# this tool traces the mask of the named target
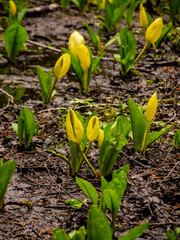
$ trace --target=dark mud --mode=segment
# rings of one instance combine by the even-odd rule
[[[124,78],[120,76],[119,71],[120,67],[119,63],[112,61],[114,52],[118,52],[118,46],[115,44],[109,47],[99,68],[99,74],[92,76],[89,93],[85,95],[80,93],[78,83],[72,70],[56,84],[57,94],[52,102],[42,109],[39,81],[35,69],[36,65],[40,65],[47,71],[53,67],[60,54],[56,52],[27,43],[27,51],[22,51],[13,63],[8,62],[4,47],[4,43],[0,41],[0,49],[2,56],[0,60],[0,87],[14,97],[14,102],[0,90],[0,156],[5,160],[17,160],[17,168],[10,184],[4,201],[12,204],[6,206],[0,213],[0,239],[53,239],[52,231],[57,226],[64,229],[68,232],[87,224],[88,207],[84,205],[79,209],[71,207],[64,202],[69,199],[75,198],[82,200],[87,197],[80,190],[70,172],[69,166],[60,158],[51,154],[46,150],[53,149],[69,158],[68,140],[65,131],[65,115],[68,107],[73,107],[86,116],[95,109],[100,120],[104,122],[113,121],[118,114],[129,115],[127,105],[123,110],[119,110],[119,97],[125,105],[129,97],[134,99],[135,103],[146,105],[150,96],[157,90],[158,102],[158,109],[151,130],[157,130],[161,129],[160,121],[166,124],[175,124],[174,128],[151,146],[147,151],[145,157],[134,152],[131,139],[118,156],[114,169],[118,168],[125,164],[130,163],[129,182],[118,215],[116,224],[120,226],[116,229],[114,238],[117,239],[130,229],[143,222],[150,221],[150,227],[140,239],[166,239],[166,231],[171,230],[180,225],[180,212],[179,169],[180,163],[179,152],[173,148],[173,134],[178,127],[179,121],[179,52],[168,40],[156,52],[149,46],[145,54],[146,58],[139,61],[136,65],[136,69],[140,72],[139,76],[131,74]],[[92,25],[97,21],[94,17],[96,13],[92,10],[82,17],[75,8],[71,7],[64,13],[60,8],[52,12],[43,12],[37,16],[28,14],[22,22],[29,34],[29,39],[59,49],[67,46],[69,36],[75,28],[85,36],[86,44],[92,46],[87,33],[82,25],[83,21]],[[18,139],[10,124],[17,121],[22,105],[34,111],[35,118],[40,121],[40,136],[34,136],[30,147],[26,150],[18,145]],[[100,191],[100,181],[93,178],[85,163],[79,175],[88,180]],[[144,42],[144,37],[137,34],[139,27],[138,20],[138,13],[136,13],[132,31],[135,33],[138,45],[137,52],[142,49]],[[88,157],[94,167],[98,169],[97,159],[98,155],[97,143],[94,143]],[[33,204],[31,210],[26,206],[20,206],[14,202],[24,201],[25,199]],[[110,36],[104,31],[103,39],[106,44]],[[47,6],[50,1],[41,1],[42,6]],[[82,99],[81,103],[76,103],[74,99]],[[29,1],[36,6],[38,2]],[[87,203],[90,207],[91,202],[87,199]],[[119,27],[123,28],[123,20]]]

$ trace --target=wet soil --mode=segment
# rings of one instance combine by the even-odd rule
[[[169,40],[165,42],[155,51],[149,46],[145,54],[145,58],[140,60],[136,65],[139,75],[130,74],[126,77],[122,77],[119,72],[120,67],[119,63],[113,61],[113,53],[118,53],[118,47],[116,43],[109,47],[100,65],[98,74],[92,76],[89,93],[84,95],[80,92],[78,83],[72,70],[58,82],[56,87],[57,93],[53,101],[43,109],[41,99],[39,83],[35,68],[37,64],[47,71],[52,68],[59,57],[59,53],[27,43],[27,50],[22,50],[13,63],[8,62],[4,46],[4,42],[0,41],[0,51],[2,55],[0,59],[0,87],[14,97],[13,103],[7,95],[0,91],[0,155],[4,160],[17,160],[17,167],[5,197],[5,202],[11,203],[0,211],[0,239],[53,239],[52,230],[58,226],[68,232],[81,226],[86,226],[88,213],[88,207],[84,205],[80,208],[71,207],[65,203],[66,200],[74,198],[82,200],[86,197],[77,185],[70,173],[69,165],[60,158],[47,151],[51,149],[69,158],[70,154],[67,136],[65,132],[65,115],[69,106],[79,111],[86,117],[95,109],[99,118],[102,122],[111,122],[120,114],[129,116],[127,105],[128,98],[132,98],[138,104],[146,105],[150,96],[157,90],[158,102],[158,108],[154,122],[151,127],[152,130],[161,130],[160,122],[176,125],[173,129],[162,137],[147,149],[146,156],[134,152],[131,138],[120,153],[114,167],[114,171],[125,164],[130,164],[129,182],[118,215],[116,223],[119,227],[115,230],[114,239],[117,239],[129,230],[141,223],[146,221],[150,221],[150,227],[140,239],[166,239],[166,230],[173,230],[180,225],[180,205],[179,176],[180,164],[179,151],[174,149],[173,142],[174,133],[179,127],[179,67],[179,52]],[[93,9],[82,16],[72,5],[64,12],[59,8],[52,12],[42,12],[37,15],[28,14],[22,22],[29,34],[29,39],[41,44],[50,45],[56,48],[67,47],[68,38],[74,29],[78,30],[86,38],[86,44],[93,48],[88,35],[82,24],[83,20],[97,30],[94,24],[96,13]],[[18,138],[12,128],[11,123],[16,122],[23,106],[33,110],[36,120],[40,121],[40,134],[33,137],[30,147],[26,150],[18,145]],[[93,177],[85,163],[78,176],[88,180],[96,187],[100,195],[100,181]],[[136,37],[138,46],[137,53],[142,49],[144,42],[144,36],[139,34],[138,13],[135,13],[132,30]],[[97,170],[98,149],[97,142],[95,142],[88,156],[91,163]],[[28,1],[34,6],[48,6],[50,1]],[[32,203],[32,208],[18,205],[19,201],[28,201]],[[103,39],[105,44],[111,36],[103,30]],[[119,110],[119,97],[124,105],[124,110]],[[119,29],[125,25],[124,19],[120,22]],[[87,198],[87,205],[90,206],[91,202]],[[78,98],[82,101],[73,101]]]

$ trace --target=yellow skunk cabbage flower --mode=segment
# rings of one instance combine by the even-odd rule
[[[81,143],[83,137],[83,133],[84,133],[82,124],[78,118],[75,112],[71,109],[70,110],[67,115],[66,120],[66,128],[67,134],[69,138],[71,141],[76,143],[79,144]]]
[[[146,118],[147,122],[153,121],[152,120],[154,117],[157,109],[158,103],[156,92],[154,92],[154,93],[151,97],[148,103],[146,113]]]
[[[89,121],[86,132],[87,137],[89,141],[89,142],[93,142],[98,136],[99,130],[99,121],[97,117],[98,116],[93,116]]]
[[[140,4],[140,8],[139,12],[140,10],[139,19],[140,24],[143,28],[147,28],[148,26],[148,21],[146,13],[142,3]]]
[[[15,5],[14,1],[9,1],[10,11],[11,15],[15,17],[17,12],[16,3]]]
[[[54,67],[54,74],[57,79],[58,79],[65,75],[69,69],[70,65],[70,60],[71,62],[70,56],[67,52],[66,54],[63,54],[57,61]]]
[[[104,139],[104,131],[101,129],[100,128],[98,135],[98,144],[99,148],[100,148]]]
[[[76,58],[78,54],[78,50],[79,46],[83,44],[84,46],[84,38],[79,32],[75,30],[70,36],[69,38],[68,47],[69,50]]]
[[[81,45],[79,46],[78,57],[80,61],[81,65],[81,66],[84,71],[87,71],[89,69],[91,62],[90,54],[88,49],[85,45]]]
[[[163,20],[162,18],[158,18],[154,20],[148,27],[145,34],[145,39],[147,43],[149,43],[154,44],[159,38],[162,32],[163,26]]]

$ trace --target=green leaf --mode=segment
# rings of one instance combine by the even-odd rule
[[[38,76],[40,84],[41,91],[41,95],[43,104],[47,103],[48,98],[50,90],[51,90],[52,84],[52,70],[51,70],[47,73],[44,72],[43,69],[42,69],[38,66],[36,66],[36,69]]]
[[[117,121],[117,126],[116,128],[118,133],[122,134],[124,137],[127,137],[129,133],[131,130],[131,125],[128,119],[121,115],[121,116],[118,117],[116,121]]]
[[[142,112],[135,103],[132,99],[128,99],[129,110],[130,112],[131,126],[133,135],[134,149],[137,151],[141,151],[141,148],[145,132],[146,128],[146,120]]]
[[[104,179],[106,178],[101,177],[101,196],[100,203],[100,207],[105,213],[107,206],[106,201],[104,197],[104,191],[108,189],[113,190],[116,194],[118,198],[118,202],[119,206],[118,208],[119,208],[127,185],[127,175],[129,171],[129,164],[128,164],[126,165],[125,165],[119,169],[114,171],[113,173],[111,182],[108,185],[108,182]]]
[[[108,189],[111,189],[115,191],[116,192],[120,202],[121,202],[127,185],[127,175],[129,172],[129,164],[127,164],[123,166],[119,169],[114,171],[113,173],[111,182],[109,184]]]
[[[4,37],[6,50],[10,59],[10,60],[14,60],[14,59],[22,48],[23,46],[23,45],[28,38],[28,34],[25,28],[22,26],[18,24],[13,24],[9,26],[4,33]]]
[[[87,240],[112,240],[112,235],[111,228],[107,219],[105,215],[96,205],[92,205],[89,210],[87,226]]]
[[[93,72],[99,67],[100,63],[101,60],[104,55],[105,54],[103,54],[99,55],[94,61],[93,59],[92,66],[91,73],[95,73]]]
[[[69,233],[69,235],[71,239],[72,240],[85,240],[86,234],[86,230],[84,226],[80,227],[78,230],[74,230]]]
[[[133,34],[129,31],[128,31],[127,27],[125,27],[119,32],[120,40],[120,46],[119,44],[120,50],[120,55],[121,71],[123,75],[127,75],[128,71],[134,66],[134,63],[136,55],[136,40]]]
[[[131,3],[129,4],[131,4],[127,11],[127,14],[124,14],[124,16],[129,28],[133,27],[132,26],[132,23],[133,13],[137,6],[139,5],[140,1],[134,0],[129,2]]]
[[[54,238],[54,240],[69,240],[69,239],[65,231],[63,230],[65,229],[61,229],[58,227],[56,227],[53,232]]]
[[[178,236],[180,233],[180,229],[178,226],[172,233],[169,231],[168,230],[166,234],[167,236],[167,240],[176,240]]]
[[[105,176],[109,174],[111,172],[115,162],[122,148],[127,144],[127,140],[123,135],[117,134],[116,135],[109,138],[105,141],[105,139],[102,144],[99,152],[99,156],[98,160],[100,172],[101,176]]]
[[[85,204],[86,200],[85,198],[82,202],[81,202],[76,199],[72,199],[68,200],[64,203],[69,204],[70,204],[71,207],[81,208],[84,202]]]
[[[98,195],[97,191],[91,183],[83,179],[76,177],[76,181],[79,186],[84,192],[91,200],[93,203],[93,204],[97,205],[98,201]]]
[[[156,132],[151,132],[148,137],[147,146],[149,146],[151,144],[164,134],[174,127],[173,125],[167,125],[167,126],[161,129],[160,131]]]
[[[120,202],[116,192],[114,190],[110,189],[105,189],[103,192],[103,199],[105,202],[107,206],[111,211],[112,215],[112,226],[114,226],[114,225],[118,211],[118,210],[120,206]]]
[[[22,142],[22,141],[25,136],[25,132],[24,127],[25,129],[24,123],[25,125],[24,120],[24,118],[20,116],[18,119],[18,135],[20,147]]]
[[[82,24],[85,26],[88,32],[92,42],[95,47],[97,48],[98,44],[98,40],[96,34],[95,33],[89,25],[84,22]]]
[[[2,209],[3,205],[3,200],[5,196],[8,186],[9,183],[15,170],[17,162],[13,160],[7,161],[4,165],[2,159],[0,159],[0,209]]]
[[[29,147],[30,144],[33,136],[35,132],[36,126],[34,116],[32,112],[28,109],[24,107],[22,109],[24,118],[24,122],[25,134],[25,148]]]
[[[115,26],[115,29],[117,25],[120,21],[123,16],[123,14],[128,4],[128,1],[123,1],[123,2],[120,7],[116,8],[114,11],[113,18],[111,20],[111,29],[112,27],[114,28]]]
[[[148,228],[149,224],[149,222],[144,222],[146,223],[141,224],[138,226],[129,231],[128,233],[123,236],[124,237],[119,238],[119,240],[134,240],[141,236],[146,230]]]
[[[25,139],[25,148],[29,147],[30,143],[35,132],[36,126],[33,113],[29,110],[27,108],[23,107],[21,110],[20,117],[18,119],[18,131],[19,143],[21,146],[22,139]]]
[[[180,144],[180,129],[176,131],[174,138],[174,145],[175,149],[178,149],[178,147]]]
[[[83,161],[83,158],[78,146],[78,144],[71,141],[70,142],[70,147],[71,159],[72,175],[74,175],[79,172],[80,169]]]

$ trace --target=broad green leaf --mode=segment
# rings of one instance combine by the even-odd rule
[[[33,136],[35,132],[36,126],[34,116],[32,112],[28,109],[24,107],[23,106],[22,110],[24,118],[24,122],[25,136],[25,148],[29,147],[30,144]]]
[[[54,238],[54,240],[69,240],[69,239],[64,229],[60,229],[59,227],[56,227],[53,232]]]
[[[133,27],[132,26],[133,13],[137,6],[139,5],[140,1],[134,0],[132,1],[130,1],[130,6],[127,11],[127,14],[124,14],[124,16],[129,28]]]
[[[91,183],[83,179],[76,177],[76,181],[79,186],[84,192],[91,200],[93,203],[93,204],[97,205],[98,201],[98,195],[97,191]]]
[[[128,4],[128,1],[123,1],[123,2],[120,7],[116,8],[114,11],[113,18],[111,20],[111,27],[112,27],[114,28],[120,21],[123,16],[123,14]]]
[[[119,116],[116,121],[117,121],[117,126],[116,128],[118,133],[122,134],[123,136],[127,137],[129,133],[131,130],[131,125],[128,119],[123,116]]]
[[[142,112],[135,103],[132,99],[128,99],[128,102],[130,114],[131,126],[133,135],[134,149],[137,151],[141,151],[141,148],[145,132],[146,128],[146,120]]]
[[[42,69],[38,66],[36,66],[36,69],[38,76],[40,84],[41,91],[41,95],[43,104],[47,103],[47,101],[51,87],[52,87],[52,70],[51,70],[47,73],[44,72],[43,69]]]
[[[71,141],[70,142],[70,147],[71,159],[72,175],[74,175],[79,172],[80,169],[83,161],[83,158],[78,146],[78,144]]]
[[[125,165],[119,169],[114,171],[112,175],[112,179],[110,183],[108,185],[108,182],[104,179],[106,178],[101,177],[101,194],[100,207],[105,213],[107,206],[106,201],[105,201],[103,192],[108,189],[113,190],[117,195],[119,203],[119,208],[123,197],[125,189],[126,189],[127,183],[127,175],[129,171],[129,164],[128,164],[126,165]]]
[[[108,189],[110,189],[114,190],[117,194],[118,198],[119,196],[119,200],[121,203],[127,184],[127,175],[129,172],[129,164],[127,164],[123,166],[119,169],[114,171],[112,177],[112,179],[108,186]]]
[[[18,118],[18,135],[20,147],[22,142],[22,141],[25,136],[25,128],[24,124],[25,126],[24,118],[25,117],[21,116]]]
[[[9,183],[15,170],[17,162],[13,160],[7,161],[4,165],[1,158],[0,165],[0,209],[2,209],[3,204],[3,200],[5,196],[8,186]]]
[[[105,215],[101,210],[101,209],[96,206],[97,205],[92,205],[89,210],[87,226],[87,240],[112,240],[112,235],[111,228],[107,219]]]
[[[95,33],[89,25],[84,22],[83,23],[83,24],[86,28],[88,32],[92,42],[95,47],[99,46],[98,45],[98,41],[97,37]]]
[[[93,72],[99,67],[100,63],[101,60],[104,55],[105,54],[103,54],[99,55],[94,61],[93,59],[92,66],[91,73],[95,73]]]
[[[116,192],[114,190],[110,189],[105,189],[103,192],[103,199],[105,202],[107,206],[111,211],[112,215],[112,225],[114,225],[120,204],[119,197],[118,197]]]
[[[172,233],[169,231],[167,231],[166,236],[167,236],[167,240],[175,240],[179,239],[177,238],[180,233],[180,229],[178,226]]]
[[[128,233],[123,236],[124,237],[119,238],[119,240],[134,240],[141,236],[146,230],[148,228],[149,224],[149,222],[144,222],[146,223],[141,224],[138,226],[129,231]]]
[[[71,240],[85,240],[86,234],[86,230],[84,226],[81,227],[77,230],[75,230],[71,231],[68,235],[70,236]]]
[[[160,131],[156,132],[151,132],[148,137],[147,146],[149,146],[151,144],[164,134],[174,127],[173,125],[167,125],[167,126],[161,129]]]
[[[180,144],[180,129],[176,131],[174,138],[174,145],[175,149],[178,149],[178,147]]]
[[[13,24],[9,26],[4,33],[4,37],[6,50],[10,59],[10,60],[14,60],[14,59],[22,48],[23,46],[23,45],[28,38],[28,34],[25,28],[22,26],[18,24]]]
[[[101,192],[100,205],[100,209],[104,212],[105,212],[107,207],[106,203],[104,199],[103,191],[106,189],[108,189],[108,183],[104,177],[101,177]]]
[[[117,134],[115,136],[111,137],[106,141],[103,141],[99,152],[99,156],[98,160],[100,171],[101,176],[105,176],[111,172],[115,162],[122,148],[126,145],[127,141],[127,140],[123,135]]]
[[[120,45],[119,43],[120,51],[120,60],[119,60],[121,64],[121,71],[123,75],[127,75],[128,71],[134,66],[134,64],[136,53],[136,40],[133,34],[129,31],[128,31],[127,27],[125,27],[119,32],[120,40]]]

